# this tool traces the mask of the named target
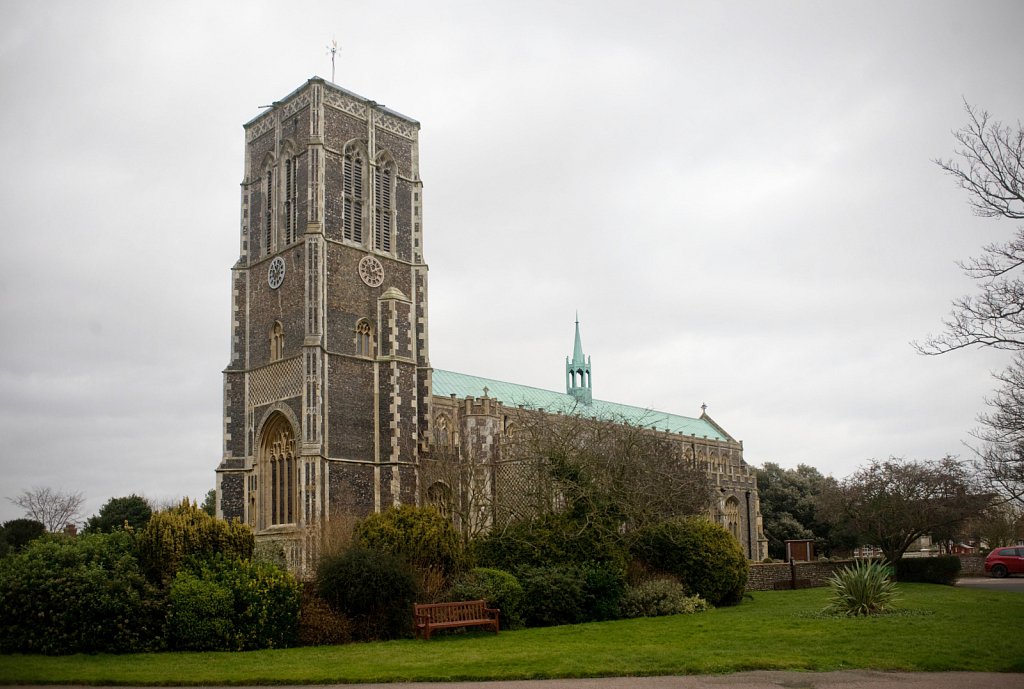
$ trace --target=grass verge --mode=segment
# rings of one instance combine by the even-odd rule
[[[827,589],[754,593],[743,605],[693,615],[621,621],[509,632],[439,635],[429,642],[415,640],[239,653],[178,653],[49,657],[13,655],[0,656],[0,682],[12,684],[173,685],[245,685],[481,680],[724,673],[757,669],[825,671],[858,668],[907,671],[1024,671],[1024,638],[1018,633],[1024,612],[1024,596],[1018,593],[956,588],[922,584],[900,584],[900,605],[907,613],[876,618],[829,618],[812,614],[825,606]]]

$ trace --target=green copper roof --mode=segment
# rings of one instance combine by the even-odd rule
[[[691,418],[643,408],[594,399],[591,405],[579,404],[572,395],[506,382],[438,369],[434,369],[432,375],[433,395],[447,397],[453,394],[460,399],[470,396],[481,397],[485,394],[502,402],[511,408],[520,405],[532,409],[542,409],[549,412],[576,413],[588,417],[631,424],[717,440],[729,440],[712,422],[704,418]]]

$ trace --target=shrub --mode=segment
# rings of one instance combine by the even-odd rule
[[[824,612],[844,614],[848,616],[864,616],[882,613],[892,607],[897,595],[896,586],[889,573],[889,568],[884,560],[859,560],[851,567],[844,568],[832,575],[829,580],[830,598]]]
[[[329,606],[327,602],[317,594],[314,585],[304,585],[301,590],[301,595],[298,632],[298,644],[304,646],[335,645],[352,642],[352,626],[349,619]]]
[[[516,577],[508,572],[487,568],[475,568],[462,575],[453,585],[448,597],[450,601],[485,600],[488,606],[500,609],[500,629],[515,629],[523,627],[523,589]]]
[[[109,652],[136,652],[158,650],[163,646],[164,599],[161,592],[148,582],[133,554],[134,536],[126,531],[110,534],[85,535],[74,538],[55,536],[35,540],[21,553],[9,556],[0,561],[0,652],[59,654]]]
[[[625,578],[623,572],[609,565],[593,564],[578,565],[570,564],[542,567],[523,567],[517,573],[524,592],[523,616],[527,626],[548,626],[586,622],[616,618],[619,614],[619,603],[625,587]]]
[[[898,560],[895,564],[895,573],[897,581],[931,583],[950,585],[954,585],[961,569],[961,559],[956,556],[942,556],[940,557],[914,558],[906,558]]]
[[[235,521],[230,523],[210,516],[186,499],[177,507],[155,514],[139,534],[138,541],[139,557],[144,569],[152,581],[168,585],[186,560],[204,560],[220,554],[230,559],[251,559],[254,547],[254,537],[249,526]]]
[[[674,576],[691,595],[697,595],[716,606],[735,604],[741,601],[747,578],[747,563],[739,544],[733,536],[721,526],[705,518],[671,519],[642,529],[635,536],[632,547],[633,556],[650,570]]]
[[[632,587],[627,587],[621,600],[621,615],[626,618],[651,617],[703,612],[710,607],[706,601],[698,596],[687,596],[685,588],[677,581],[670,579],[652,579]]]
[[[479,565],[510,571],[523,566],[542,567],[572,563],[601,562],[610,564],[616,567],[624,567],[626,560],[626,554],[618,540],[612,539],[607,531],[596,529],[562,514],[550,514],[531,519],[514,522],[501,530],[495,530],[473,543],[473,550]]]
[[[226,586],[214,580],[204,579],[186,570],[178,572],[169,589],[167,627],[168,642],[174,649],[196,651],[233,649],[233,634],[232,619],[234,612],[234,596]]]
[[[259,563],[216,556],[207,561],[197,562],[178,572],[170,588],[168,623],[169,640],[172,646],[184,650],[246,650],[292,646],[297,636],[300,597],[298,584],[290,574],[269,563]]]
[[[390,508],[383,512],[372,514],[357,523],[354,532],[355,543],[362,548],[390,553],[404,560],[418,570],[435,570],[447,576],[457,573],[465,567],[465,555],[461,539],[452,522],[443,516],[434,507],[417,507],[410,504]]]
[[[416,595],[416,583],[410,567],[401,559],[391,554],[356,547],[340,554],[322,559],[317,570],[317,592],[333,608],[349,617],[353,623],[353,637],[364,640],[397,638],[409,634],[412,629],[412,608]]]

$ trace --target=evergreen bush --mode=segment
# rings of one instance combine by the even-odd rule
[[[51,536],[32,541],[23,552],[0,559],[0,652],[39,653],[49,654],[137,652],[159,650],[163,647],[164,594],[148,582],[134,556],[134,534],[123,532],[73,537]]]
[[[721,526],[705,518],[676,518],[643,528],[636,533],[632,546],[632,554],[646,569],[675,577],[691,595],[697,595],[716,606],[736,604],[741,601],[748,575],[748,566],[741,547],[734,537]]]
[[[833,574],[829,579],[830,597],[824,612],[852,616],[865,616],[883,613],[891,608],[897,596],[896,585],[890,575],[891,569],[884,560],[859,560],[851,567],[847,567]]]
[[[177,573],[170,589],[168,619],[169,645],[182,650],[248,650],[286,647],[294,644],[297,636],[300,601],[299,585],[290,574],[269,563],[262,563],[233,559],[218,555],[204,561],[193,561]]]
[[[523,589],[516,577],[508,572],[490,568],[474,568],[462,575],[452,586],[448,597],[450,601],[484,600],[488,606],[500,609],[500,628],[506,630],[522,628],[523,624]]]
[[[535,518],[514,522],[502,529],[496,529],[473,543],[473,552],[479,565],[513,572],[521,566],[542,567],[572,563],[603,562],[619,568],[624,567],[627,559],[625,550],[619,540],[611,536],[609,530],[592,528],[586,523],[564,514],[547,514]]]
[[[254,548],[254,536],[249,526],[236,521],[228,522],[211,516],[186,499],[177,507],[154,514],[138,536],[138,546],[139,558],[146,572],[154,582],[168,586],[186,560],[207,559],[219,554],[229,559],[251,559]]]
[[[419,507],[412,505],[401,505],[368,516],[357,523],[353,535],[356,544],[362,548],[390,553],[404,560],[418,570],[436,570],[446,577],[456,574],[465,568],[465,554],[461,538],[450,519],[444,517],[433,507]]]
[[[621,597],[625,589],[625,577],[623,571],[612,565],[591,563],[593,564],[569,564],[519,568],[517,575],[524,593],[523,615],[526,625],[530,627],[570,624],[618,618]]]
[[[621,601],[621,615],[625,618],[650,617],[695,613],[707,610],[710,606],[706,601],[698,596],[688,596],[684,587],[675,579],[653,579],[626,588]]]
[[[412,609],[417,593],[416,583],[411,567],[403,560],[389,553],[354,547],[338,555],[323,558],[319,564],[317,574],[317,592],[331,607],[347,616],[353,622],[353,637],[361,640],[398,638],[412,633]]]
[[[152,509],[147,501],[143,497],[133,494],[128,496],[111,498],[103,505],[98,513],[87,520],[83,533],[107,533],[127,527],[137,530],[143,529],[152,516]]]
[[[912,558],[905,558],[898,560],[895,564],[895,575],[897,580],[903,582],[910,582],[931,583],[947,585],[954,585],[961,570],[961,559],[956,556],[940,556],[938,557]]]

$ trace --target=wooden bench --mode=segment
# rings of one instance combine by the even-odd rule
[[[477,626],[488,627],[498,634],[500,609],[487,608],[484,600],[426,604],[414,604],[414,619],[417,636],[421,634],[428,641],[433,630]]]

